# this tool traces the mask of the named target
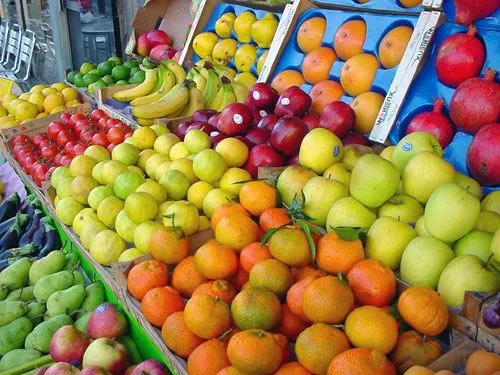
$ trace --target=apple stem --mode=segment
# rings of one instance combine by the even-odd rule
[[[488,67],[484,75],[484,79],[488,81],[493,81],[495,80],[497,71],[489,67]]]
[[[443,108],[445,103],[443,98],[436,98],[434,101],[433,106],[434,104],[433,111],[433,112],[440,113],[442,113]]]
[[[469,27],[469,28],[466,34],[470,36],[475,36],[477,32],[477,29],[472,23]]]

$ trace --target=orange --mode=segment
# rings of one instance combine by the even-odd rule
[[[308,325],[307,323],[292,313],[288,305],[284,304],[282,307],[282,318],[280,324],[277,326],[276,331],[284,335],[291,341],[295,342],[298,336]]]
[[[313,86],[309,94],[312,100],[311,111],[319,115],[322,114],[325,107],[332,102],[340,100],[344,93],[342,86],[338,82],[331,80],[325,80],[317,83]]]
[[[316,255],[316,260],[319,267],[332,274],[336,274],[340,272],[347,274],[355,264],[364,258],[364,252],[362,243],[359,239],[352,241],[344,241],[334,232],[330,232],[321,238],[318,243]]]
[[[433,375],[436,373],[435,372],[426,368],[422,366],[413,366],[406,371],[405,371],[403,375]]]
[[[293,276],[290,269],[284,264],[275,259],[265,259],[255,265],[249,273],[249,280],[252,288],[263,289],[269,290],[280,297],[284,297],[290,287],[293,283]]]
[[[238,266],[238,258],[234,251],[227,246],[212,240],[210,240],[199,248],[194,255],[194,262],[199,272],[206,277],[213,280],[230,278],[236,273]]]
[[[225,280],[216,280],[214,281],[209,281],[202,284],[192,293],[192,296],[201,295],[208,295],[219,298],[223,301],[228,304],[233,300],[237,293],[236,289],[229,281]]]
[[[467,361],[466,366],[466,375],[484,375],[488,374],[497,375],[500,370],[500,356],[494,353],[490,353],[484,350],[478,350],[471,354]]]
[[[274,335],[265,331],[258,329],[250,329],[238,333],[231,338],[228,345],[227,352],[231,364],[239,370],[249,374],[263,375],[273,373],[281,364],[282,351]]]
[[[384,354],[390,353],[396,344],[398,336],[398,328],[396,320],[390,315],[381,309],[374,306],[363,306],[355,309],[348,315],[345,324],[345,331],[351,343],[357,347],[363,347],[377,350]]]
[[[338,28],[334,37],[333,46],[339,58],[343,60],[347,60],[355,55],[363,53],[363,47],[366,37],[366,23],[362,20],[352,20],[346,22]]]
[[[171,287],[167,286],[165,287],[159,287],[149,290],[144,296],[141,302],[141,310],[146,319],[152,324],[160,328],[162,327],[167,317],[170,316],[173,312],[183,311],[185,304],[178,292]]]
[[[284,227],[278,230],[269,238],[268,245],[270,252],[274,258],[289,266],[296,267],[305,266],[311,263],[312,259],[311,252],[307,238],[304,232],[297,228]]]
[[[275,336],[275,340],[276,340],[281,349],[281,363],[284,363],[289,361],[291,357],[290,343],[289,343],[288,339],[285,335],[278,333],[277,333],[273,336]]]
[[[371,131],[374,125],[379,112],[385,98],[383,95],[375,92],[364,92],[354,98],[351,106],[355,113],[355,118],[354,131],[361,133],[367,133]]]
[[[226,346],[222,340],[214,338],[203,343],[194,350],[189,356],[187,363],[187,370],[190,375],[214,375],[224,368],[230,365],[229,358],[227,357]]]
[[[248,374],[241,371],[236,368],[237,367],[232,366],[228,366],[218,372],[216,375],[248,375]]]
[[[264,245],[259,242],[253,242],[248,245],[241,250],[239,259],[241,268],[247,272],[250,272],[253,266],[259,262],[263,260],[272,258],[267,245]]]
[[[378,54],[382,65],[387,69],[393,68],[399,64],[405,52],[413,32],[413,28],[408,26],[397,26],[388,32],[380,42]]]
[[[323,270],[313,267],[315,266],[310,265],[310,266],[299,267],[291,269],[294,276],[295,282],[298,282],[308,277],[312,277],[317,278],[328,275],[327,274],[324,270]]]
[[[249,274],[244,270],[240,267],[239,266],[236,275],[229,281],[238,289],[242,289],[243,285],[244,285],[249,282]]]
[[[277,200],[277,193],[275,189],[264,181],[250,181],[245,183],[244,183],[240,191],[239,197],[240,203],[243,207],[253,215],[258,216],[262,214],[266,208],[276,208]]]
[[[266,208],[262,213],[259,218],[259,225],[261,229],[265,232],[269,230],[274,228],[278,228],[288,224],[292,221],[291,220],[286,209],[282,208]]]
[[[356,302],[361,305],[371,305],[379,307],[391,304],[396,292],[396,278],[393,271],[382,262],[375,259],[367,259],[357,262],[347,275],[349,285],[354,294]]]
[[[429,287],[421,286],[414,286],[407,289],[399,296],[397,308],[402,318],[411,326],[419,332],[431,336],[436,336],[445,330],[448,324],[449,316],[448,306],[442,297],[435,291]]]
[[[289,362],[284,364],[273,374],[276,375],[314,375],[310,372],[305,368],[298,362]]]
[[[277,326],[281,319],[281,305],[279,300],[276,295],[266,290],[260,289],[247,288],[241,291],[234,299],[231,305],[231,313],[233,320],[237,327],[243,330],[246,329],[256,328],[270,330]]]
[[[131,269],[127,276],[127,287],[129,292],[132,296],[140,301],[148,291],[156,287],[162,287],[168,285],[168,269],[165,264],[157,260],[147,260],[136,265]]]
[[[348,314],[352,309],[354,305],[354,297],[351,290],[348,285],[336,277],[330,276],[325,276],[315,280],[305,289],[302,302],[304,313],[309,320],[316,323],[322,323],[337,324],[343,321]]]
[[[286,298],[286,302],[292,313],[304,321],[309,321],[303,310],[303,297],[304,293],[307,288],[312,282],[318,278],[317,276],[311,276],[297,282],[291,286],[287,294]]]
[[[362,53],[350,57],[343,65],[340,76],[340,82],[345,92],[351,96],[356,96],[371,89],[372,83],[380,64],[375,56],[370,54]]]
[[[185,307],[184,312],[184,321],[189,330],[198,336],[207,339],[214,338],[223,334],[230,326],[231,317],[228,305],[217,297],[206,295],[198,295],[190,298]]]
[[[293,86],[297,86],[299,87],[305,83],[303,75],[299,72],[295,70],[285,70],[279,73],[274,77],[272,81],[271,86],[278,91],[279,95],[288,88]]]
[[[349,349],[350,345],[346,336],[341,330],[329,325],[321,323],[316,323],[303,331],[297,339],[295,346],[295,350],[298,361],[308,370],[316,374],[325,374],[332,359],[339,354]]]
[[[403,332],[399,335],[396,346],[391,353],[391,359],[400,373],[405,372],[410,366],[417,365],[427,366],[438,358],[442,353],[442,349],[438,340],[432,337],[425,337],[413,330]]]
[[[178,263],[188,255],[190,249],[188,240],[183,235],[182,231],[176,229],[171,227],[163,228],[156,231],[151,238],[150,245],[150,252],[153,257],[169,265]]]
[[[193,256],[188,256],[179,263],[174,269],[172,275],[172,285],[182,296],[186,297],[190,297],[192,294],[199,286],[208,281],[208,279],[200,273],[195,265]]]
[[[321,46],[323,38],[326,28],[326,19],[323,17],[314,17],[305,21],[301,24],[297,33],[297,43],[302,52],[307,53],[311,51],[316,48]]]
[[[337,57],[335,52],[332,48],[320,46],[309,52],[304,58],[302,62],[302,73],[306,82],[313,84],[323,81],[328,80],[331,69]]]
[[[217,225],[215,232],[215,237],[217,241],[239,252],[242,249],[249,244],[259,240],[262,236],[262,232],[258,225],[248,216],[241,214],[232,214],[222,218]]]
[[[238,213],[250,216],[250,214],[245,210],[241,204],[233,202],[228,202],[216,208],[213,213],[211,219],[211,227],[214,232],[217,226],[217,225],[222,218],[228,216]]]
[[[161,332],[163,340],[168,348],[180,357],[187,358],[193,352],[195,348],[202,344],[204,340],[193,333],[188,329],[184,321],[184,312],[175,312],[166,319]]]
[[[327,375],[396,375],[396,371],[394,365],[380,352],[366,348],[353,348],[355,349],[350,349],[340,354],[333,359],[328,368]]]

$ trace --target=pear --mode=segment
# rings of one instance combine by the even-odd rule
[[[260,74],[263,68],[268,55],[268,51],[265,51],[259,58],[257,62],[257,72],[260,76]]]
[[[254,13],[250,11],[245,11],[236,17],[234,24],[234,30],[240,43],[249,43],[251,40],[251,31],[253,23],[256,21],[256,17]]]
[[[334,228],[339,227],[368,228],[376,221],[376,215],[352,197],[344,197],[335,202],[329,210],[326,222],[326,228],[330,233]]]
[[[493,254],[493,257],[495,261],[500,263],[500,229],[498,230],[497,230],[493,236],[490,246],[491,253]]]
[[[243,72],[237,74],[234,79],[234,82],[244,85],[248,90],[256,83],[257,79],[251,72]]]
[[[216,21],[215,26],[215,31],[219,37],[224,38],[230,38],[231,34],[232,33],[236,16],[234,13],[229,12],[224,14]]]
[[[483,195],[483,192],[481,187],[478,182],[471,178],[459,172],[456,172],[455,178],[455,182],[462,187],[462,188],[476,196],[478,199],[482,199]]]
[[[240,47],[237,50],[234,57],[235,59],[235,63],[236,67],[239,72],[249,72],[254,64],[257,58],[257,48],[254,46],[249,44],[245,44]]]
[[[212,55],[213,50],[219,39],[219,38],[215,33],[209,32],[204,32],[199,34],[194,38],[193,43],[193,49],[196,54],[201,58],[206,58]]]
[[[227,66],[236,53],[237,45],[237,41],[233,39],[221,39],[214,47],[212,53],[212,58],[215,64],[220,65]]]
[[[259,48],[270,48],[273,39],[277,28],[279,23],[274,14],[270,13],[266,13],[266,15],[261,19],[253,23],[251,29],[251,35],[252,39],[256,42]]]

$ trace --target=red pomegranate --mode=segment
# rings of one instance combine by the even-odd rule
[[[456,11],[455,18],[458,23],[464,25],[469,25],[476,20],[487,17],[495,12],[500,6],[500,0],[454,0],[455,9]]]
[[[495,80],[496,76],[496,71],[488,68],[483,78],[471,78],[459,85],[452,98],[450,104],[450,114],[451,118],[457,127],[465,132],[474,134],[483,126],[488,124],[500,122],[500,84]]]
[[[496,186],[500,185],[500,123],[485,125],[480,129],[474,137],[469,147],[467,155],[467,161],[469,169],[474,178],[483,186]]]
[[[444,149],[452,140],[454,133],[454,127],[450,119],[442,113],[444,105],[444,100],[440,98],[434,100],[434,106],[433,111],[418,113],[411,121],[406,130],[406,134],[417,132],[427,132],[433,134]]]
[[[461,83],[470,78],[478,76],[484,63],[486,54],[485,47],[481,40],[476,35],[477,30],[472,24],[466,33],[459,33],[449,36],[439,47],[436,60],[436,69],[439,80],[444,84],[451,87],[456,87]]]

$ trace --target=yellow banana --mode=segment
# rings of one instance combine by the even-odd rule
[[[208,78],[205,87],[203,91],[203,97],[204,95],[206,105],[211,104],[214,99],[216,96],[219,89],[219,84],[220,80],[218,75],[217,74],[213,69],[209,69],[208,72]]]
[[[133,100],[130,104],[133,106],[137,106],[141,105],[154,103],[158,101],[165,95],[170,91],[175,84],[175,77],[173,73],[167,68],[162,66],[160,69],[163,68],[162,73],[162,84],[160,88],[154,92],[146,96],[140,97]]]
[[[233,82],[231,85],[236,98],[236,101],[240,103],[244,103],[248,94],[248,88],[242,84],[241,83]]]
[[[133,88],[117,92],[112,95],[113,99],[122,102],[130,102],[135,99],[139,97],[145,96],[151,93],[154,88],[156,87],[158,79],[158,68],[154,68],[152,69],[145,69],[145,79],[142,83],[137,86]]]
[[[236,75],[236,71],[234,69],[224,66],[214,66],[214,68],[222,79],[223,75],[224,76],[228,78],[233,82]]]
[[[225,84],[225,89],[222,101],[217,109],[217,111],[221,112],[227,105],[234,103],[237,101],[231,85],[229,84]]]
[[[164,66],[160,65],[159,67],[158,65],[158,69],[157,73],[158,77],[157,83],[155,87],[151,92],[155,92],[160,89],[163,83],[163,77],[165,69],[168,69]]]
[[[176,78],[176,83],[183,83],[186,78],[186,73],[183,67],[176,62],[172,60],[165,60],[164,63],[167,67],[168,68],[172,71]]]
[[[217,110],[222,103],[224,95],[225,95],[226,91],[227,90],[226,85],[222,85],[218,91],[217,92],[213,100],[210,102],[209,107],[210,109]]]
[[[196,69],[194,74],[193,75],[192,79],[196,85],[196,88],[202,92],[203,92],[204,89],[206,85],[207,81],[203,75]]]
[[[204,67],[199,67],[197,66],[196,68],[201,75],[208,81],[209,71],[210,70]]]
[[[203,94],[198,88],[194,87],[194,83],[189,89],[189,103],[184,109],[182,116],[190,116],[195,112],[204,108],[205,101],[203,95]]]
[[[142,105],[141,106],[133,107],[131,111],[133,116],[148,119],[152,119],[168,117],[186,106],[189,99],[189,94],[188,85],[185,81],[177,84],[165,95],[161,99],[161,100],[155,103]]]

